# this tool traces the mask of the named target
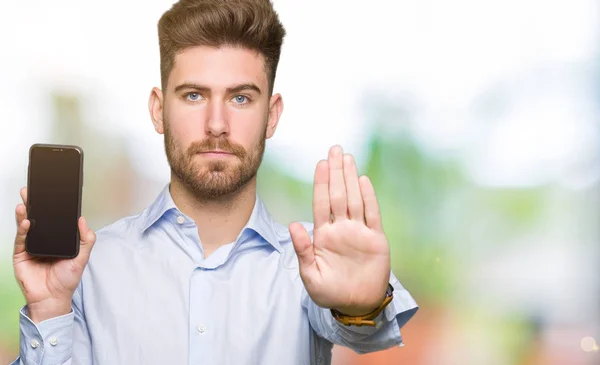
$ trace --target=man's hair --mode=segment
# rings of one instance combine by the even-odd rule
[[[169,76],[174,66],[176,55],[188,48],[196,46],[207,46],[214,47],[229,46],[240,47],[255,51],[264,56],[270,96],[272,92],[283,39],[286,33],[272,5],[270,0],[180,0],[162,15],[158,23],[160,58],[161,80],[162,89],[165,93]]]

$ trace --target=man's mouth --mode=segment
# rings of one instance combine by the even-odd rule
[[[233,156],[233,154],[229,152],[220,150],[210,150],[212,151],[207,151],[201,152],[198,154],[208,157],[220,157]]]

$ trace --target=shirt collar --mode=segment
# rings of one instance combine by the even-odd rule
[[[143,215],[143,224],[142,233],[143,233],[164,215],[168,211],[171,209],[177,209],[170,193],[169,188],[170,184],[166,184],[153,203],[146,210],[145,215]]]
[[[250,229],[256,232],[278,251],[281,254],[283,251],[280,245],[279,240],[274,228],[274,223],[272,217],[264,205],[257,192],[255,202],[251,216],[245,228],[243,229]]]
[[[283,252],[276,233],[275,232],[273,219],[267,210],[262,201],[256,192],[255,203],[249,221],[242,231],[249,229],[253,230],[263,238],[280,253]],[[154,202],[147,208],[143,218],[143,224],[142,233],[157,222],[165,213],[172,209],[178,210],[173,200],[169,190],[170,182],[162,190]]]

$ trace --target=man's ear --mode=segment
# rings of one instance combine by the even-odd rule
[[[155,87],[151,90],[149,98],[148,106],[150,114],[155,130],[160,134],[164,134],[164,128],[163,113],[164,101],[162,92],[159,88]]]
[[[279,94],[273,94],[270,99],[269,110],[269,114],[266,135],[266,139],[271,138],[274,134],[284,107],[283,102],[282,96]]]

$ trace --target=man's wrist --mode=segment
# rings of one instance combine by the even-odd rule
[[[345,310],[348,312],[342,312],[336,309],[331,309],[332,316],[339,322],[347,326],[351,325],[362,326],[364,325],[369,326],[376,326],[375,320],[377,317],[393,299],[393,293],[394,287],[390,284],[388,284],[384,300],[373,310],[365,314],[353,314],[356,313],[361,313],[363,309],[349,308]]]
[[[361,316],[365,316],[375,311],[379,306],[384,301],[385,297],[379,302],[380,304],[376,306],[367,308],[365,307],[358,307],[338,308],[334,308],[332,309],[343,315],[348,316],[356,317]]]
[[[384,291],[384,292],[374,304],[363,306],[358,306],[335,308],[331,308],[334,310],[343,315],[356,317],[357,316],[365,316],[373,312],[378,309],[380,305],[384,302],[387,296],[388,290]]]
[[[25,309],[25,312],[32,322],[38,324],[43,321],[65,315],[71,313],[71,302],[66,303],[64,302],[57,302],[55,303],[42,303],[28,304]]]

